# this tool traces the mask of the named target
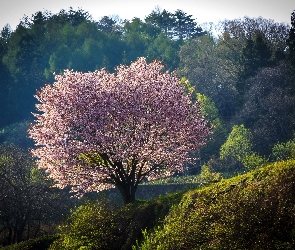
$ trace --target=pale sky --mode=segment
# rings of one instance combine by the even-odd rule
[[[293,10],[295,10],[295,0],[0,0],[0,30],[8,23],[11,27],[14,30],[24,15],[31,16],[38,11],[48,10],[55,14],[62,9],[68,10],[71,5],[75,11],[79,7],[89,12],[94,20],[98,21],[104,16],[118,15],[122,19],[127,19],[131,20],[134,16],[143,19],[149,14],[158,6],[162,9],[172,12],[178,9],[182,10],[195,18],[198,24],[210,22],[217,23],[219,20],[241,18],[247,16],[254,18],[261,16],[267,19],[271,19],[277,22],[290,23],[290,17]]]

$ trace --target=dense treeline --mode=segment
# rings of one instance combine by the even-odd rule
[[[104,17],[97,22],[91,19],[87,11],[70,9],[69,11],[62,10],[57,14],[52,14],[48,12],[38,12],[30,18],[26,17],[20,22],[15,31],[11,31],[8,25],[4,27],[1,34],[1,89],[1,118],[0,127],[28,118],[34,109],[34,102],[33,93],[48,81],[53,82],[53,73],[60,73],[67,68],[82,71],[92,71],[104,67],[111,71],[120,64],[127,64],[141,56],[147,56],[150,60],[158,58],[164,61],[171,70],[177,68],[179,60],[177,53],[185,38],[197,36],[203,34],[202,30],[196,26],[195,22],[191,17],[182,11],[178,11],[174,14],[166,12],[163,18],[161,12],[154,12],[146,18],[146,23],[138,18],[122,21],[108,17]]]
[[[27,167],[20,172],[19,167],[27,157],[22,149],[16,147],[28,148],[33,146],[31,141],[26,138],[27,121],[31,121],[36,101],[34,97],[35,91],[48,82],[53,83],[54,73],[59,74],[66,68],[85,72],[105,68],[110,71],[120,64],[127,64],[139,57],[144,56],[151,61],[156,58],[164,62],[168,70],[176,70],[187,87],[195,90],[195,96],[203,107],[203,113],[214,127],[213,140],[205,147],[194,153],[201,160],[195,165],[190,167],[190,173],[198,173],[201,169],[201,165],[205,164],[215,171],[231,171],[250,170],[271,160],[281,159],[277,156],[294,151],[295,111],[295,11],[291,16],[291,27],[261,18],[252,19],[247,17],[240,19],[221,21],[218,26],[218,35],[213,35],[210,30],[204,31],[190,15],[178,9],[174,14],[164,10],[156,9],[143,20],[136,18],[129,20],[121,20],[117,17],[104,17],[96,21],[84,10],[71,8],[55,14],[45,11],[36,13],[30,18],[24,17],[14,32],[8,25],[3,28],[0,35],[0,131],[1,155],[0,160],[2,184],[8,190],[13,190],[18,196],[25,188],[33,201],[28,205],[27,200],[18,200],[21,208],[26,207],[31,216],[18,215],[26,221],[16,222],[16,218],[10,210],[15,201],[15,196],[7,197],[4,190],[0,199],[6,202],[1,211],[7,211],[7,217],[0,217],[0,232],[8,244],[41,234],[39,229],[46,226],[45,220],[51,223],[56,221],[43,217],[48,212],[45,208],[47,204],[55,202],[55,208],[48,213],[65,210],[61,201],[66,198],[63,193],[50,189],[49,182],[41,182],[41,174],[36,169],[33,162],[28,162]],[[12,166],[16,167],[16,172],[25,177],[23,182],[19,182],[21,192],[13,185],[7,175]],[[48,195],[40,204],[36,202],[45,189]],[[19,158],[14,159],[9,152],[14,152]]]
[[[213,37],[210,33],[202,30],[191,16],[179,10],[173,13],[156,9],[142,21],[138,18],[123,21],[118,18],[104,17],[98,21],[93,21],[88,12],[70,9],[67,11],[63,10],[56,14],[45,12],[38,12],[30,18],[25,17],[13,32],[8,25],[3,28],[0,39],[1,73],[0,111],[1,115],[0,128],[32,117],[30,113],[34,111],[35,100],[33,96],[36,90],[46,83],[54,81],[53,73],[60,73],[67,68],[84,72],[91,71],[104,67],[111,72],[118,64],[128,64],[140,56],[144,56],[151,60],[157,58],[163,61],[169,70],[176,69],[181,77],[186,77],[197,92],[205,95],[213,101],[218,111],[218,116],[227,129],[225,136],[234,124],[244,124],[253,134],[255,149],[265,155],[269,154],[272,145],[279,141],[285,141],[291,138],[295,125],[294,117],[291,112],[294,108],[294,14],[292,27],[261,18],[254,19],[248,18],[224,21],[219,26],[219,37]]]

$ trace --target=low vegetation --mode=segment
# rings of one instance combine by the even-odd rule
[[[142,230],[146,229],[150,230],[161,223],[173,205],[178,204],[181,198],[181,193],[177,194],[169,195],[149,202],[139,201],[135,203],[124,206],[114,208],[106,201],[101,201],[98,203],[87,203],[77,208],[71,215],[65,224],[60,227],[61,233],[61,237],[51,246],[50,250],[65,249],[102,249],[106,250],[125,249],[130,249],[137,239],[141,239],[142,235]]]
[[[294,249],[295,245],[295,160],[291,160],[273,163],[251,172],[187,191],[172,194],[149,201],[141,201],[125,206],[116,206],[102,199],[98,202],[88,202],[74,210],[64,224],[60,228],[59,236],[54,236],[55,241],[49,249],[131,249],[135,250],[158,249],[180,250],[185,249]],[[33,245],[41,241],[48,242],[51,238],[45,238],[29,242]],[[43,248],[30,248],[28,243],[23,243],[29,249],[45,249]],[[2,249],[19,249],[12,246]]]
[[[294,212],[295,198],[294,194],[295,188],[295,161],[277,162],[252,172],[234,177],[209,186],[204,188],[189,191],[184,194],[180,203],[173,207],[161,226],[155,228],[153,232],[144,233],[144,241],[133,249],[167,249],[171,250],[190,249],[294,249],[295,245],[295,217]]]

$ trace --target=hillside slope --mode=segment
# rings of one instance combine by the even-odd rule
[[[141,245],[136,249],[167,249],[171,250],[192,249],[295,249],[295,161],[278,162],[252,172],[229,179],[209,186],[202,189],[191,190],[184,194],[180,203],[174,207],[165,219],[163,225],[156,228],[153,233],[145,234],[145,239]]]

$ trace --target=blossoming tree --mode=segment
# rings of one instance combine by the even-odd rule
[[[37,119],[29,131],[30,137],[34,139],[36,148],[31,151],[38,159],[38,167],[45,169],[56,182],[58,187],[72,186],[74,191],[81,194],[92,191],[99,191],[115,187],[119,189],[125,204],[135,201],[135,193],[139,183],[145,178],[150,180],[180,172],[184,170],[183,163],[191,160],[188,153],[204,145],[207,137],[212,132],[205,119],[201,115],[200,104],[191,102],[191,93],[187,93],[184,84],[180,82],[175,73],[164,72],[162,64],[158,61],[147,63],[145,58],[139,58],[129,66],[118,66],[115,73],[109,73],[103,69],[99,71],[84,73],[66,70],[63,75],[55,75],[55,81],[53,85],[48,84],[39,91],[36,96],[40,103],[36,105],[39,114],[34,114]]]

